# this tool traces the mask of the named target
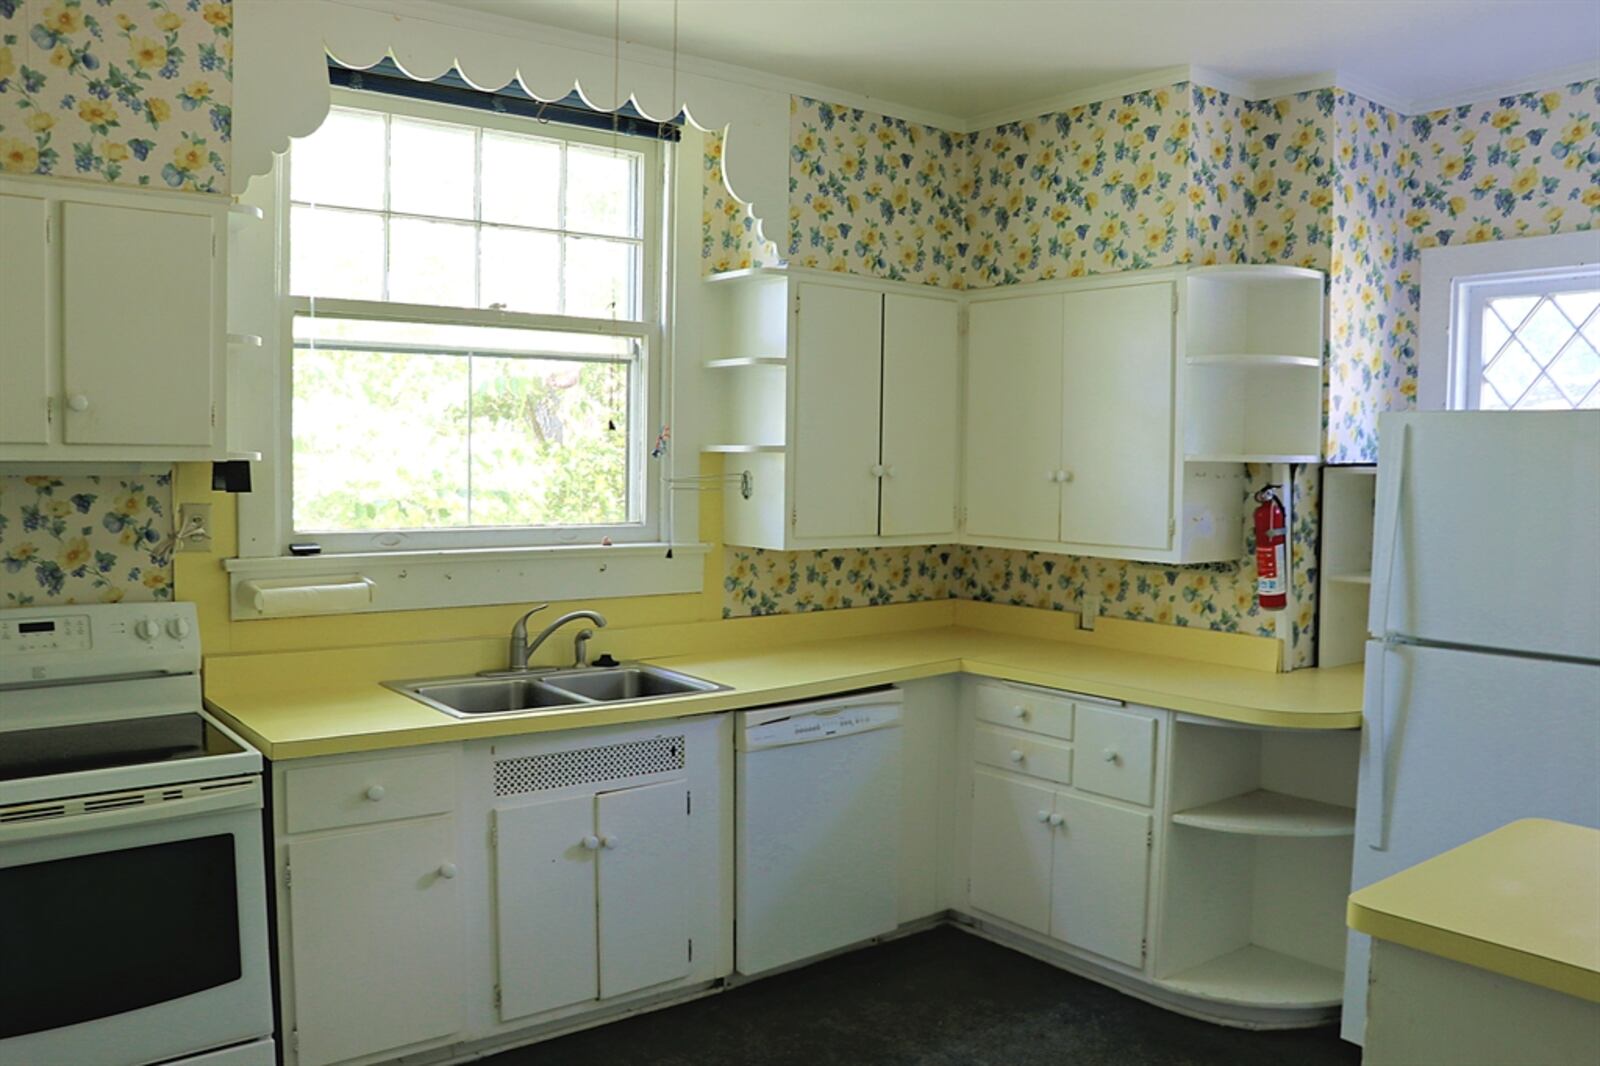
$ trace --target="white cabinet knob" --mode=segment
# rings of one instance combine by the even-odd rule
[[[1017,705],[1012,708],[1013,716],[1021,720],[1027,719],[1029,711],[1024,705]]]
[[[888,466],[884,467],[884,476],[891,478],[895,477],[895,468],[892,464]]]
[[[1012,749],[1009,753],[1009,758],[1012,763],[1020,763],[1024,760],[1024,755],[1023,751],[1016,749]]]
[[[1105,762],[1112,764],[1116,764],[1120,762],[1121,758],[1120,754],[1114,749],[1108,748],[1103,751],[1103,758]]]
[[[1060,481],[1060,470],[1053,470],[1047,473],[1047,479],[1054,484]]]
[[[79,393],[75,393],[68,398],[67,404],[70,409],[75,412],[83,412],[88,410],[90,406],[90,399],[87,394]]]
[[[445,862],[440,865],[437,870],[438,876],[444,879],[454,879],[458,873],[458,869],[457,865],[451,862]]]
[[[135,626],[135,632],[138,637],[146,641],[154,641],[161,632],[161,625],[154,620],[146,618],[138,621]]]
[[[582,847],[587,850],[594,851],[599,849],[600,845],[600,841],[598,837],[592,835],[588,835],[581,839]]]
[[[1048,822],[1052,827],[1061,827],[1064,823],[1064,818],[1061,814],[1053,813],[1049,815]]]
[[[1040,823],[1048,823],[1051,817],[1050,811],[1040,810],[1037,813],[1037,818]]]
[[[169,620],[166,627],[168,634],[175,639],[184,639],[191,633],[191,627],[188,621],[182,618]]]
[[[885,474],[886,468],[881,464],[875,464],[869,468],[872,476],[882,478]]]
[[[616,837],[608,835],[603,835],[600,839],[601,846],[606,849],[613,849],[617,846],[618,842]]]
[[[364,795],[367,800],[375,802],[379,801],[386,795],[386,789],[380,784],[375,784],[370,786],[365,790]]]
[[[1073,481],[1074,475],[1072,471],[1068,470],[1062,470],[1060,480],[1064,483],[1069,483]]]

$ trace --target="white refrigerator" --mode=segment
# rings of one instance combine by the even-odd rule
[[[1517,819],[1537,816],[1600,827],[1600,411],[1391,413],[1381,416],[1370,613],[1352,890],[1366,886]],[[1369,938],[1351,932],[1347,952],[1342,1036],[1361,1044],[1366,1014]]]

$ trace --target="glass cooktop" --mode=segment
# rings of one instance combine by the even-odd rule
[[[198,713],[186,713],[70,725],[0,733],[0,782],[118,767],[132,766],[239,753],[242,748]]]

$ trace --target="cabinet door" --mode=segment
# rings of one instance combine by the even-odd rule
[[[967,535],[1053,541],[1058,538],[1061,494],[1055,476],[1060,466],[1063,297],[1055,294],[978,302],[969,306],[964,493]]]
[[[1147,806],[1152,803],[1157,722],[1149,714],[1092,706],[1080,702],[1077,717],[1078,757],[1074,785],[1082,790]]]
[[[884,296],[883,351],[882,456],[885,472],[882,484],[881,531],[884,536],[942,535],[954,532],[958,476],[959,408],[958,307],[953,301],[896,294]]]
[[[1138,968],[1143,963],[1148,877],[1151,816],[1088,798],[1062,793],[1055,797],[1055,812],[1062,820],[1055,833],[1050,915],[1050,936],[1088,951]]]
[[[801,538],[872,537],[878,534],[882,295],[864,290],[813,284],[799,285],[793,440],[794,535]]]
[[[64,389],[68,409],[64,415],[64,440],[69,443],[184,446],[209,446],[212,442],[213,369],[216,345],[213,228],[210,215],[153,209],[66,202],[62,206],[62,300]]]
[[[301,1066],[316,1066],[403,1047],[455,1033],[462,1025],[463,944],[458,895],[459,878],[453,877],[456,846],[453,818],[439,817],[411,823],[339,833],[287,844],[290,875],[289,902],[295,1020]]]
[[[1174,325],[1172,284],[1165,282],[1067,294],[1065,301],[1063,384],[1062,465],[1068,476],[1061,495],[1060,539],[1073,544],[1168,550],[1172,539],[1174,442]]]
[[[969,900],[974,908],[1037,932],[1048,933],[1050,922],[1050,886],[1052,858],[1052,829],[1047,820],[1053,809],[1054,795],[1052,789],[1016,781],[979,769],[974,771],[971,866]]]
[[[596,799],[596,821],[602,846],[599,863],[599,945],[600,995],[602,999],[681,978],[689,973],[688,790],[681,781],[600,794]]]
[[[49,367],[52,359],[49,255],[46,234],[48,204],[40,198],[0,194],[0,310],[0,396],[0,442],[40,444],[49,443],[48,403],[50,398]]]
[[[496,923],[501,1021],[507,1021],[598,997],[596,922],[596,862],[595,837],[592,795],[578,796],[497,809],[493,812],[495,833]]]

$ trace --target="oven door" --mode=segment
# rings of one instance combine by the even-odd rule
[[[260,778],[251,776],[0,809],[0,978],[0,1062],[48,1066],[126,1066],[163,1061],[267,1036],[272,1030]]]

